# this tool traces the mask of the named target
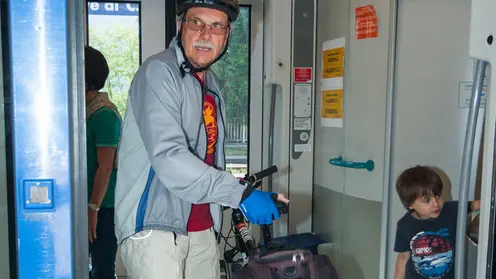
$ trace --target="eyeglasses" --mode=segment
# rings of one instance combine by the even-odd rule
[[[211,24],[207,24],[203,21],[200,19],[196,18],[192,18],[190,19],[185,19],[183,20],[186,25],[186,27],[194,31],[197,31],[201,33],[204,31],[206,26],[210,26],[209,27],[211,34],[218,35],[225,35],[227,31],[229,28],[229,26],[219,22],[215,22]]]

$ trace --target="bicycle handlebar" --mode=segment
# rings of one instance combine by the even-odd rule
[[[264,178],[277,172],[278,170],[277,166],[274,165],[257,173],[251,175],[247,177],[247,176],[243,179],[253,185],[257,182]],[[258,188],[259,186],[260,185],[256,185],[255,188]]]
[[[264,178],[277,172],[278,170],[277,166],[273,165],[273,166],[256,173],[249,176],[246,175],[244,179],[243,180],[247,182],[255,188],[258,188],[261,184],[256,182],[259,182]],[[287,205],[283,202],[277,200],[277,195],[273,195],[272,198],[276,204],[278,211],[280,215],[287,214],[289,210]]]
[[[244,219],[239,209],[235,209],[237,210],[233,210],[232,217],[233,224],[239,232],[241,239],[247,251],[246,252],[250,255],[257,253],[257,246],[254,240],[245,225]],[[249,183],[252,187],[257,188],[261,185],[260,181],[264,178],[277,172],[278,168],[275,165],[254,174],[250,175],[251,176],[246,175],[243,180]],[[271,195],[271,197],[275,203],[277,208],[280,215],[287,214],[289,210],[288,205],[285,203],[277,200],[277,194]],[[262,228],[268,232],[268,226],[263,224]]]

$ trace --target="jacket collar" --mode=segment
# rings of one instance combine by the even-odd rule
[[[174,53],[178,64],[180,67],[182,63],[185,62],[185,58],[178,44],[178,40],[176,35],[171,41],[169,45],[169,47]]]

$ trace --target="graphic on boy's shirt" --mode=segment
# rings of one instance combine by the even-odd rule
[[[205,97],[204,108],[204,121],[206,129],[207,135],[207,144],[206,163],[210,165],[213,164],[215,156],[214,157],[215,151],[215,146],[217,141],[218,131],[216,113],[215,101],[212,95],[207,94]]]
[[[411,257],[413,265],[418,273],[426,278],[435,279],[441,278],[447,274],[451,270],[453,263],[453,248],[449,240],[450,233],[449,233],[448,229],[442,229],[437,232],[431,232],[429,231],[421,232],[415,235],[410,242],[410,248],[413,256]]]

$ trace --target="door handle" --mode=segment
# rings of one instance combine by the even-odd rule
[[[374,168],[374,161],[370,160],[368,160],[365,162],[361,162],[345,161],[342,156],[337,157],[339,158],[334,158],[329,160],[329,163],[336,166],[341,167],[359,169],[366,169],[371,172]]]

